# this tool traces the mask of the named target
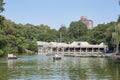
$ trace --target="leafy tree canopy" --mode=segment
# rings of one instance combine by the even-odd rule
[[[5,2],[4,4],[4,0],[0,0],[0,13],[4,11],[5,10],[3,6],[4,6]]]

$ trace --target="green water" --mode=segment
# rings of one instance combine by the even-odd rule
[[[115,62],[120,60],[104,58],[89,58],[71,57],[62,57],[62,59],[57,61],[53,61],[52,56],[38,55],[33,55],[29,56],[19,56],[19,58],[15,60],[9,60],[6,58],[1,58],[0,61],[0,80],[120,80],[120,63]]]

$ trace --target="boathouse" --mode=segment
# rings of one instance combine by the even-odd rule
[[[83,55],[82,56],[86,55],[90,56],[88,55],[92,56],[93,55],[106,53],[107,47],[108,46],[103,43],[94,45],[87,43],[89,42],[84,42],[76,41],[78,42],[75,41],[70,44],[65,43],[53,42],[38,42],[40,41],[37,42],[39,47],[38,48],[38,54],[59,54],[70,55],[74,55],[78,56],[81,55],[79,56]]]

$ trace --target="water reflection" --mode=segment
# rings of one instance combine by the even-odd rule
[[[80,79],[84,80],[89,79],[87,80],[92,79],[97,79],[96,75],[97,76],[98,75],[97,70],[99,71],[103,71],[104,67],[102,65],[101,67],[101,63],[103,65],[107,64],[105,62],[104,63],[102,58],[74,58],[74,60],[72,59],[69,60],[69,63],[66,62],[66,63],[68,67],[68,71],[67,69],[70,79],[75,80]]]
[[[23,79],[24,80],[34,80],[32,79],[39,80],[119,80],[120,78],[120,65],[119,63],[115,63],[115,59],[103,58],[86,58],[68,57],[64,57],[60,60],[55,60],[54,62],[52,56],[39,56],[33,55],[31,56],[26,56],[19,58],[21,59],[13,60],[7,60],[6,62],[3,60],[0,61],[0,68],[0,80],[6,80],[6,79],[15,80]],[[3,76],[7,78],[5,79],[3,79],[2,75]],[[8,70],[7,68],[8,66]],[[2,74],[3,73],[5,74]]]
[[[111,76],[111,80],[120,80],[120,64],[119,60],[120,60],[119,58],[114,58],[112,59],[108,59],[108,66],[107,64],[108,68],[108,71]]]
[[[115,59],[114,60],[115,63],[120,63],[120,58],[117,58]]]
[[[8,59],[8,68],[14,68],[16,64],[16,59]]]

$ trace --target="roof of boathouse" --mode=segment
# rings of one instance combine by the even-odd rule
[[[37,41],[37,44],[41,47],[48,47],[46,46],[51,47],[79,47],[77,48],[81,47],[86,48],[87,47],[92,48],[90,47],[95,48],[102,48],[107,46],[103,43],[97,44],[96,45],[94,44],[89,44],[88,42],[82,41],[84,42],[80,41],[75,41],[70,44],[69,42],[69,44],[65,43],[55,42],[47,42]]]
[[[82,42],[76,41],[75,41],[71,43],[70,46],[71,47],[84,47],[82,48],[86,47],[90,47],[91,49],[91,47],[96,48],[102,48],[107,46],[103,43],[97,44],[89,44],[88,42],[82,41],[84,42],[80,41]]]
[[[65,43],[54,42],[50,42],[49,45],[56,46],[67,46],[67,44]]]
[[[98,45],[103,46],[105,45],[105,44],[103,42]]]
[[[70,44],[72,46],[87,46],[91,45],[87,42],[77,42],[75,41]]]

